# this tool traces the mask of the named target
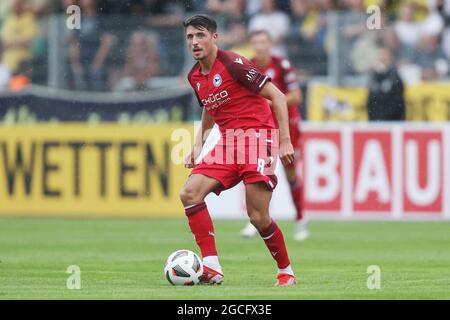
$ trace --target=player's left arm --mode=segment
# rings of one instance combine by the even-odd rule
[[[259,94],[267,99],[271,101],[271,106],[273,110],[279,126],[279,155],[281,160],[283,164],[289,164],[294,162],[294,150],[291,142],[288,123],[287,100],[285,95],[271,82],[266,82]]]

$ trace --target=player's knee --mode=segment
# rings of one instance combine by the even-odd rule
[[[263,229],[267,219],[261,214],[257,213],[253,213],[255,214],[250,215],[250,223],[254,225],[256,229],[261,230],[259,229]]]
[[[185,186],[181,189],[180,194],[180,198],[183,204],[186,205],[190,205],[199,203],[203,200],[201,196],[199,194],[198,190],[190,186]]]
[[[250,221],[259,231],[264,230],[269,224],[270,226],[270,218],[265,216],[266,215],[261,214],[258,212],[254,212],[254,213],[250,215]]]
[[[258,215],[252,215],[254,216],[250,216],[250,220],[251,224],[257,228],[258,228],[258,225],[259,227],[261,221],[261,217]]]

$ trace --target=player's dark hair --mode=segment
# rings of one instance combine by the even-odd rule
[[[253,37],[258,35],[263,34],[267,36],[269,40],[272,40],[272,36],[270,34],[267,30],[264,30],[260,29],[262,30],[257,30],[253,31],[248,34],[248,39],[252,39]]]
[[[183,25],[185,29],[189,26],[191,26],[197,29],[205,29],[209,31],[210,33],[214,33],[217,32],[217,24],[215,20],[208,16],[207,15],[199,14],[186,19],[183,23]]]

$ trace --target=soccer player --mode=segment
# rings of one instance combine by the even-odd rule
[[[214,238],[214,227],[204,199],[211,191],[219,195],[221,191],[228,189],[243,181],[245,185],[246,202],[249,218],[260,234],[277,265],[278,271],[276,285],[295,285],[296,279],[290,262],[282,232],[275,222],[269,215],[269,205],[273,190],[277,183],[274,168],[278,154],[283,164],[288,164],[294,161],[294,150],[290,140],[286,97],[271,81],[270,77],[260,73],[249,60],[232,52],[219,49],[216,44],[218,39],[217,26],[215,21],[204,15],[196,15],[184,21],[185,35],[188,47],[197,62],[189,73],[188,78],[202,108],[201,126],[192,150],[185,160],[185,166],[193,169],[180,194],[190,228],[201,251],[204,266],[203,283],[220,284],[224,277],[219,261]],[[195,162],[215,122],[218,126],[221,133],[221,139],[211,151],[199,163]],[[223,156],[218,155],[225,149]]]
[[[290,63],[286,58],[282,58],[271,55],[273,44],[270,34],[266,31],[262,30],[252,32],[249,37],[251,47],[255,53],[255,57],[251,60],[262,72],[270,77],[272,81],[286,96],[288,107],[290,134],[296,157],[296,161],[289,164],[284,165],[285,172],[290,186],[291,194],[296,211],[296,229],[294,235],[294,239],[300,241],[306,240],[309,236],[306,222],[303,218],[302,201],[302,183],[298,177],[298,173],[301,169],[297,160],[300,156],[300,135],[299,124],[301,117],[298,108],[302,98],[300,89],[295,72]],[[245,228],[241,230],[241,235],[245,237],[252,237],[257,234],[257,230],[250,222]]]

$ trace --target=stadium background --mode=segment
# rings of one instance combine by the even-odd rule
[[[171,150],[178,144],[171,135],[183,122],[185,127],[199,118],[199,110],[185,79],[186,74],[193,62],[185,47],[181,23],[185,16],[198,12],[207,12],[216,17],[220,24],[221,46],[251,57],[251,50],[246,40],[246,32],[269,25],[276,42],[275,53],[289,57],[297,70],[305,98],[300,108],[304,120],[305,207],[309,217],[390,217],[448,218],[450,214],[449,121],[450,117],[449,72],[450,41],[448,24],[449,2],[443,1],[443,10],[438,11],[436,1],[305,1],[267,1],[85,1],[22,1],[22,19],[16,18],[13,0],[1,3],[2,40],[5,44],[12,41],[18,27],[28,45],[19,48],[3,46],[0,110],[2,137],[0,212],[4,215],[46,215],[183,216],[177,193],[188,173],[172,159]],[[388,47],[395,57],[394,64],[405,84],[406,121],[393,124],[367,122],[368,87],[378,46]],[[245,209],[237,187],[220,200],[211,195],[212,211],[216,217],[245,218]],[[283,178],[275,196],[272,212],[276,217],[288,218],[294,215]],[[367,22],[373,12],[365,9],[372,4],[381,5],[381,29],[370,29]],[[80,29],[69,29],[77,12],[69,5],[80,5]],[[364,162],[366,171],[355,170]]]
[[[0,249],[2,264],[0,293],[7,297],[150,298],[300,298],[378,298],[365,290],[364,268],[374,261],[384,262],[391,274],[383,298],[448,297],[448,220],[450,216],[450,24],[450,1],[430,0],[395,1],[323,0],[287,0],[273,1],[239,0],[121,0],[19,0],[0,1],[1,54],[0,73]],[[188,232],[178,194],[189,172],[176,160],[193,136],[200,110],[185,77],[194,62],[186,48],[181,23],[184,18],[197,12],[208,13],[219,21],[220,46],[250,57],[252,53],[245,38],[248,32],[265,26],[278,38],[277,53],[287,56],[296,68],[304,98],[300,107],[304,142],[303,156],[306,217],[310,220],[419,220],[419,224],[383,224],[378,221],[342,223],[313,221],[311,243],[291,250],[303,260],[306,292],[279,293],[250,285],[246,290],[239,287],[249,279],[230,277],[230,291],[169,291],[161,274],[161,263],[171,250],[196,247]],[[369,121],[367,105],[380,45],[392,53],[394,68],[404,83],[405,121]],[[218,196],[212,195],[206,198],[222,241],[227,270],[241,273],[237,258],[240,248],[258,247],[256,243],[244,244],[236,237],[243,222],[225,221],[247,217],[239,186]],[[87,295],[71,295],[59,288],[65,278],[56,274],[72,263],[79,263],[97,283]],[[286,182],[281,178],[272,202],[271,213],[287,229],[294,214]],[[271,271],[258,263],[263,259],[251,251],[246,267],[261,271],[254,279],[271,284],[263,275]],[[369,30],[367,6],[380,5],[382,29]],[[425,274],[430,287],[424,288],[421,282],[405,282],[404,263],[409,264],[412,277]],[[77,10],[70,5],[80,6],[81,29],[69,29]],[[116,282],[110,283],[106,275],[94,273],[98,269],[107,270]],[[22,3],[21,20],[15,13],[17,2]],[[354,278],[356,267],[364,269],[362,278]],[[217,130],[207,142],[210,147],[217,136]],[[347,281],[348,292],[338,286]],[[345,268],[337,275],[333,266]],[[23,43],[10,46],[18,37]]]

